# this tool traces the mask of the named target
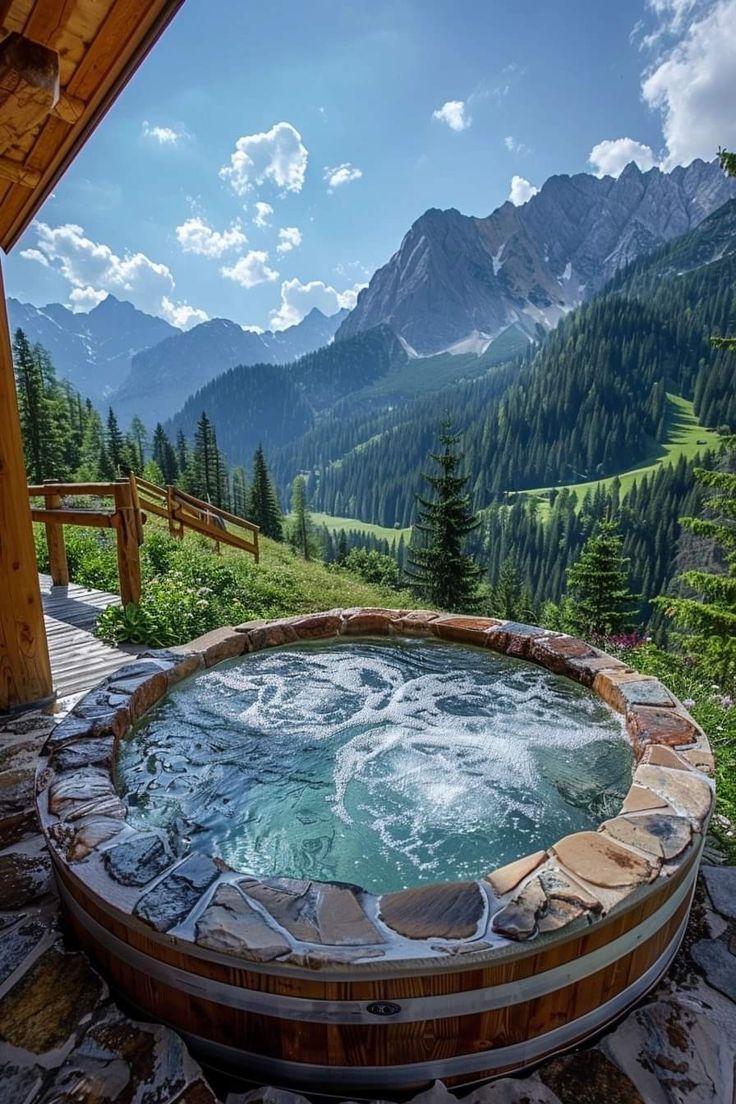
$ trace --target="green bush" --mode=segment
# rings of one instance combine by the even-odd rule
[[[354,548],[347,555],[341,565],[344,569],[367,582],[396,589],[400,588],[399,570],[398,565],[394,557],[379,553],[378,551],[361,548]]]

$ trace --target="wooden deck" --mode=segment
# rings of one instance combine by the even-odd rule
[[[41,574],[40,581],[53,680],[59,700],[91,689],[107,675],[129,662],[136,649],[124,650],[104,643],[93,635],[98,616],[103,609],[120,601],[117,596],[103,591],[82,587],[72,583],[65,587],[54,587],[50,576]]]

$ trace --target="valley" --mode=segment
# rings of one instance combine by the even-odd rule
[[[174,482],[211,503],[232,508],[277,535],[294,531],[293,498],[298,488],[305,550],[331,561],[356,548],[404,562],[439,425],[447,417],[459,432],[470,503],[481,524],[467,540],[488,588],[496,587],[505,560],[511,555],[534,610],[564,595],[566,573],[598,517],[621,512],[631,519],[623,538],[644,617],[657,619],[651,600],[675,571],[680,517],[696,504],[692,462],[717,463],[722,428],[736,425],[736,395],[728,350],[712,348],[709,336],[736,328],[736,185],[714,160],[666,173],[629,166],[618,178],[555,177],[519,208],[506,203],[485,220],[431,209],[412,226],[394,257],[375,273],[353,309],[327,317],[316,309],[286,331],[255,333],[224,319],[209,320],[182,332],[109,297],[87,315],[10,303],[30,341],[47,342],[76,439],[67,463],[86,477],[153,463],[152,482]],[[87,381],[95,359],[105,392],[85,408],[73,380]],[[163,338],[142,349],[151,326],[159,337]]]

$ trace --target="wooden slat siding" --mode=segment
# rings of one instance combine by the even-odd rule
[[[83,909],[95,920],[129,945],[158,960],[214,980],[256,991],[329,1000],[371,1001],[376,999],[397,1000],[429,995],[439,996],[489,987],[528,978],[546,970],[572,962],[605,946],[643,922],[659,909],[690,874],[696,854],[678,872],[632,907],[598,922],[591,927],[537,949],[534,944],[520,945],[512,960],[488,966],[443,968],[442,960],[435,960],[410,975],[397,975],[379,979],[351,979],[347,981],[329,981],[319,976],[302,978],[279,973],[277,964],[272,970],[256,971],[237,965],[237,958],[226,964],[208,956],[200,957],[188,954],[184,943],[174,947],[164,937],[156,938],[147,925],[116,911],[109,904],[103,908],[91,890],[67,868],[58,867],[57,874]]]
[[[193,957],[182,942],[175,944],[155,934],[142,923],[102,903],[71,868],[58,864],[57,875],[75,902],[108,933],[158,961],[212,980],[268,993],[337,1001],[343,1000],[400,999],[407,996],[436,997],[438,1018],[409,1022],[339,1023],[304,1021],[234,1008],[207,997],[185,993],[136,965],[121,960],[114,950],[100,944],[69,909],[66,913],[81,942],[115,984],[138,1008],[186,1033],[280,1061],[286,1060],[314,1066],[388,1066],[452,1058],[525,1042],[591,1012],[635,983],[659,958],[677,936],[691,903],[689,890],[672,915],[627,954],[575,982],[550,987],[549,992],[506,1007],[441,1017],[443,995],[520,980],[575,960],[635,929],[668,901],[692,875],[699,854],[695,848],[691,859],[671,878],[633,906],[580,933],[564,935],[538,948],[521,946],[512,950],[513,958],[492,966],[466,969],[457,961],[448,967],[441,959],[422,966],[426,972],[408,977],[386,977],[354,982],[279,975],[279,963],[265,964],[258,972],[213,959]],[[472,1074],[474,1080],[504,1071],[490,1069]],[[447,1082],[461,1083],[469,1078],[459,1075]]]
[[[120,960],[106,948],[100,946],[73,916],[66,914],[78,938],[113,983],[147,1014],[180,1030],[267,1057],[322,1066],[398,1065],[467,1055],[534,1039],[593,1010],[621,991],[654,963],[674,938],[691,903],[686,898],[665,925],[626,958],[628,971],[615,964],[579,982],[530,1001],[483,1013],[410,1023],[366,1025],[309,1023],[246,1012],[214,1003],[203,997],[194,998]],[[506,1067],[474,1073],[473,1079],[515,1068]]]
[[[120,601],[118,597],[103,591],[85,588],[72,583],[65,587],[54,587],[50,575],[39,575],[53,682],[58,695],[64,697],[90,690],[105,677],[134,659],[132,653],[110,646],[92,635],[99,615],[103,609]]]

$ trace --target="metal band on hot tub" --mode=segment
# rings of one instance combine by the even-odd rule
[[[660,930],[692,891],[697,873],[697,863],[693,862],[690,873],[659,909],[634,928],[596,950],[569,963],[509,983],[447,995],[412,998],[400,1001],[400,1010],[386,1022],[417,1022],[479,1013],[528,1001],[576,983],[632,953],[637,947]],[[147,975],[190,995],[239,1010],[283,1019],[317,1023],[377,1024],[376,1016],[366,1010],[369,1002],[333,1001],[278,995],[231,985],[189,972],[147,955],[117,937],[88,915],[61,882],[61,891],[66,906],[94,940],[122,962]]]
[[[268,1057],[218,1043],[177,1027],[179,1034],[213,1062],[241,1064],[246,1060],[250,1073],[318,1087],[331,1083],[349,1082],[363,1089],[376,1089],[401,1083],[406,1086],[444,1078],[478,1074],[481,1080],[495,1071],[522,1066],[564,1050],[606,1026],[647,993],[662,977],[676,954],[687,927],[689,916],[685,916],[671,942],[659,958],[631,985],[608,1001],[589,1012],[555,1029],[520,1043],[440,1060],[380,1066],[345,1066],[312,1064]]]

